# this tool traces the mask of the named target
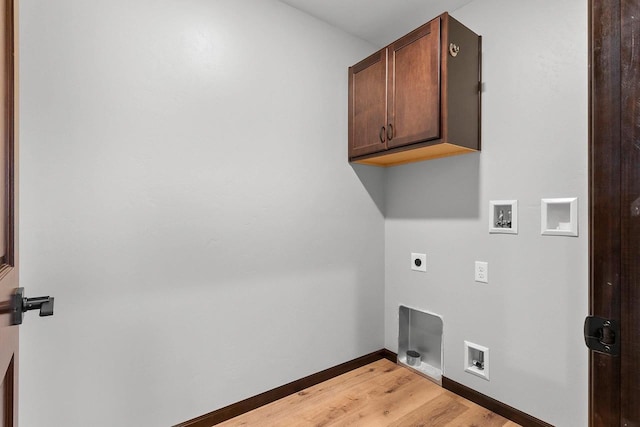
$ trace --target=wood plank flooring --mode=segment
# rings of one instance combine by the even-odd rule
[[[382,359],[259,408],[217,425],[226,427],[237,426],[284,427],[317,426],[362,426],[371,427],[382,426],[405,427],[409,426],[438,427],[514,427],[518,425],[445,389],[409,370],[387,360]]]

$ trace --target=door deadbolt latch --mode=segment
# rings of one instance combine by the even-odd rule
[[[595,316],[589,316],[585,319],[584,330],[584,336],[587,347],[592,350],[601,353],[616,356],[620,354],[620,332],[618,323],[614,320],[606,319]]]

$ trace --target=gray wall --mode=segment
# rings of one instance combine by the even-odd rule
[[[587,352],[582,339],[582,323],[587,313],[588,278],[587,177],[587,2],[582,0],[545,1],[477,0],[451,14],[483,37],[483,70],[482,153],[395,167],[387,170],[385,240],[386,348],[397,349],[399,303],[439,313],[444,319],[444,375],[557,426],[587,426]],[[579,237],[540,236],[540,198],[579,197]],[[519,235],[489,235],[489,200],[517,199],[519,203]],[[490,382],[464,372],[464,340],[490,348]],[[409,267],[410,252],[427,253],[427,273],[412,272]],[[489,285],[474,283],[474,261],[489,262]]]
[[[359,178],[346,161],[347,67],[372,51],[372,47],[276,1],[24,0],[21,5],[21,275],[29,295],[50,294],[56,297],[56,316],[41,320],[31,314],[22,328],[21,369],[21,426],[158,426],[178,423],[383,347],[384,218],[371,195],[382,190],[382,171],[364,170]]]

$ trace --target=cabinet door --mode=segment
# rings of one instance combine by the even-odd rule
[[[367,58],[349,69],[349,158],[378,152],[386,149],[386,114],[387,50],[383,49]]]
[[[388,114],[389,139],[387,143],[389,148],[402,146],[418,142],[440,138],[440,18],[436,18],[389,46],[389,53]]]

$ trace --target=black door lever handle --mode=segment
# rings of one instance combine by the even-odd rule
[[[12,325],[18,325],[22,324],[24,312],[32,310],[39,310],[39,317],[52,316],[54,313],[54,298],[47,296],[28,298],[24,298],[24,288],[17,288],[13,296],[13,312]]]
[[[40,310],[39,316],[41,317],[53,315],[54,298],[47,296],[42,297],[28,298],[23,298],[23,312],[34,310]]]

